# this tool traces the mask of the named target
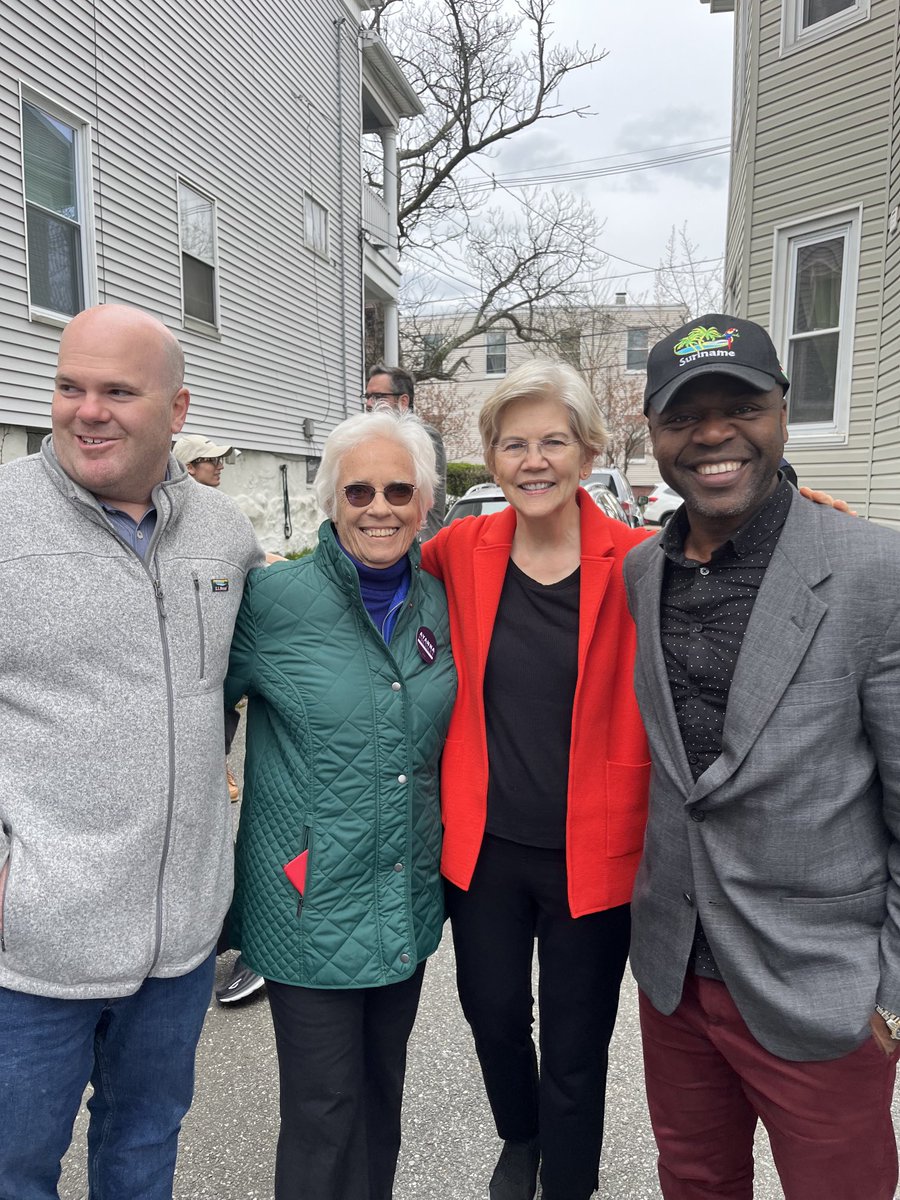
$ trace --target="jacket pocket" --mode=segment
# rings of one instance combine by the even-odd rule
[[[607,856],[612,858],[637,853],[642,851],[647,814],[650,771],[650,761],[637,764],[608,762],[606,767],[607,787]]]
[[[206,672],[206,655],[205,632],[200,591],[200,581],[197,571],[191,571],[194,592],[196,613],[198,629],[199,651],[199,678],[204,680]]]
[[[313,836],[311,826],[304,824],[301,828],[301,834],[296,851],[283,866],[286,879],[290,882],[293,894],[296,899],[296,917],[300,919],[309,888]],[[302,889],[299,885],[298,875],[302,875]]]

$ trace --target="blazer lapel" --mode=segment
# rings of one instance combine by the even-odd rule
[[[593,502],[587,503],[579,493],[581,548],[579,607],[578,678],[580,683],[584,678],[587,655],[590,648],[601,607],[613,567],[613,544],[605,525],[605,519]]]
[[[636,606],[635,617],[638,633],[638,660],[647,685],[647,695],[642,698],[652,711],[643,715],[655,756],[664,748],[668,759],[665,766],[674,777],[681,780],[684,795],[694,786],[676,716],[662,647],[660,614],[662,586],[666,558],[658,542],[648,556],[646,569],[636,582]]]
[[[741,647],[729,695],[724,728],[722,754],[698,780],[688,800],[695,802],[710,794],[735,773],[766,726],[801,663],[828,607],[811,589],[830,574],[830,566],[821,539],[818,522],[807,501],[795,498],[774,554],[759,591]]]

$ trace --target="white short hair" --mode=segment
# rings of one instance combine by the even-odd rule
[[[336,426],[325,442],[322,458],[316,478],[315,489],[319,505],[329,518],[334,518],[338,505],[338,482],[343,456],[367,441],[381,439],[393,441],[409,453],[413,462],[414,480],[417,490],[414,498],[422,522],[434,502],[434,494],[437,481],[436,461],[434,445],[421,420],[411,411],[400,412],[387,405],[380,404],[370,413],[359,413],[348,418]]]

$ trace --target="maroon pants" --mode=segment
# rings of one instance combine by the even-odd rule
[[[897,1057],[888,1058],[872,1037],[846,1057],[827,1061],[797,1062],[781,1059],[764,1049],[748,1030],[724,984],[688,974],[680,1005],[670,1017],[660,1014],[641,993],[640,1008],[648,1106],[659,1152],[658,1170],[664,1200],[753,1200],[753,1138],[758,1119],[765,1125],[786,1200],[892,1200],[898,1176],[897,1151],[890,1111]]]

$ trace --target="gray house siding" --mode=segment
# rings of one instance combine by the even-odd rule
[[[897,169],[895,52],[898,0],[872,0],[869,19],[816,43],[782,54],[781,37],[782,0],[761,0],[750,5],[749,110],[734,152],[725,281],[736,310],[769,326],[773,317],[776,234],[777,228],[839,210],[861,210],[859,260],[848,420],[844,443],[805,440],[799,427],[788,452],[803,482],[828,488],[865,511],[869,495],[870,468],[877,479],[882,452],[889,457],[892,433],[881,434],[873,464],[873,404],[878,387],[880,429],[886,387],[884,364],[879,372],[878,358],[887,348],[881,320],[887,329],[889,293],[882,295],[887,207],[885,168],[894,122],[894,173]],[[873,485],[871,516],[900,524],[900,497]]]
[[[193,400],[188,426],[248,448],[292,455],[316,455],[327,433],[342,416],[362,377],[359,128],[360,63],[356,24],[344,0],[268,0],[159,3],[97,3],[94,10],[44,0],[38,5],[12,0],[4,5],[0,77],[0,422],[45,427],[49,424],[49,393],[59,329],[29,318],[21,173],[19,86],[30,88],[92,122],[92,188],[98,300],[138,305],[156,313],[175,331],[185,348]],[[200,331],[182,317],[177,184],[179,178],[216,201],[220,330]],[[304,243],[304,193],[309,193],[330,212],[330,252],[326,259]],[[315,421],[314,438],[304,437],[304,417]]]
[[[897,520],[900,486],[900,28],[894,33],[892,110],[891,119],[892,136],[889,168],[885,256],[884,261],[881,340],[876,393],[878,398],[873,421],[873,458],[870,494],[870,514],[878,520]]]

